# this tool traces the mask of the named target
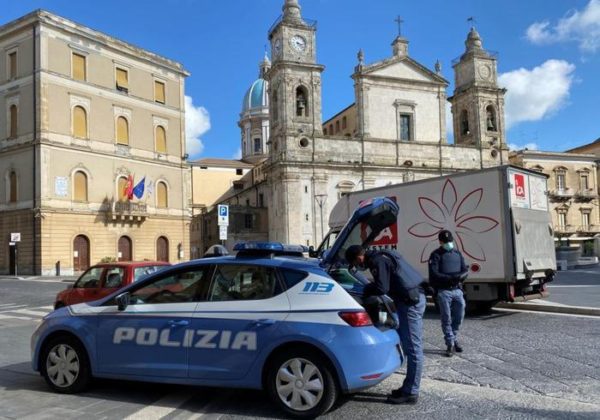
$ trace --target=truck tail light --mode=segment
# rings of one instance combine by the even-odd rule
[[[368,314],[364,311],[353,311],[351,312],[340,312],[339,315],[346,323],[353,327],[358,327],[369,326],[373,325],[371,319]]]

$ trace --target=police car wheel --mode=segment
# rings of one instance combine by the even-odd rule
[[[313,352],[297,350],[284,352],[276,357],[271,364],[268,374],[268,391],[276,403],[287,413],[297,418],[312,418],[325,413],[331,408],[337,399],[338,391],[333,375],[328,365],[321,356]]]
[[[50,387],[55,391],[61,393],[76,393],[81,391],[86,387],[90,380],[90,372],[89,361],[85,350],[81,344],[75,339],[71,337],[65,336],[53,339],[45,345],[41,361],[41,373]]]

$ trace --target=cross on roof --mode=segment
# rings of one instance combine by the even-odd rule
[[[401,31],[401,26],[404,21],[401,17],[402,16],[397,16],[395,20],[394,20],[398,25],[398,35],[401,36],[402,36]]]
[[[474,26],[476,22],[477,24],[475,17],[471,16],[468,19],[467,17],[467,22],[468,22],[473,26]]]

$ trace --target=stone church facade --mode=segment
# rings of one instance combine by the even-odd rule
[[[321,74],[326,68],[317,62],[316,24],[302,17],[298,0],[285,0],[282,15],[269,32],[272,62],[264,74],[265,101],[259,105],[269,111],[269,138],[260,151],[261,159],[252,156],[256,166],[243,180],[245,186],[227,191],[219,202],[268,209],[269,240],[310,245],[316,245],[327,232],[329,213],[341,195],[348,192],[443,175],[458,171],[472,170],[508,163],[507,149],[504,134],[503,99],[505,91],[497,86],[496,56],[483,49],[481,38],[474,28],[468,34],[465,53],[453,63],[456,76],[456,88],[452,97],[447,98],[448,83],[442,75],[439,62],[434,72],[410,57],[408,50],[409,40],[399,36],[392,42],[392,56],[369,65],[365,62],[364,53],[359,51],[357,64],[352,75],[356,101],[323,125],[321,114]],[[446,104],[449,99],[452,105],[453,124],[456,141],[448,144],[446,129]],[[244,161],[248,159],[248,138],[242,128],[242,148]],[[248,109],[243,109],[240,128],[247,117]]]

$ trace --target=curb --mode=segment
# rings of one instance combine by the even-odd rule
[[[527,310],[541,312],[557,313],[579,315],[596,316],[600,317],[600,308],[571,306],[561,305],[561,306],[549,304],[521,303],[499,303],[494,307],[508,309]]]

